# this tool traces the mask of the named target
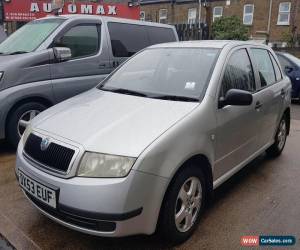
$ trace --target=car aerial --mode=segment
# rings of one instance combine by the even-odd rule
[[[292,84],[292,99],[294,99],[300,101],[300,59],[288,53],[284,52],[276,52],[278,58],[280,63],[286,74],[290,79]]]
[[[175,28],[169,25],[109,17],[82,15],[63,15],[61,16],[52,16],[32,21],[15,32],[0,44],[0,140],[5,138],[16,147],[21,136],[32,119],[42,111],[53,105],[94,87],[126,59],[140,50],[157,43],[179,41]]]
[[[263,152],[275,157],[282,153],[290,127],[290,100],[291,84],[289,78],[283,74],[274,52],[266,46],[248,42],[230,41],[197,41],[170,43],[152,46],[137,54],[126,62],[95,88],[46,110],[33,120],[26,130],[19,144],[15,172],[25,195],[41,212],[53,220],[68,227],[85,233],[102,236],[115,237],[139,234],[152,235],[156,230],[173,243],[179,243],[187,239],[193,232],[214,189]]]

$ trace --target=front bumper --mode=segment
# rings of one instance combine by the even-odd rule
[[[130,173],[126,178],[87,178],[77,177],[65,179],[54,176],[44,172],[31,165],[24,157],[22,152],[23,148],[21,142],[18,149],[16,165],[16,174],[20,170],[33,179],[47,186],[59,188],[59,193],[57,209],[53,209],[37,200],[29,194],[25,193],[26,197],[44,214],[51,219],[67,227],[81,232],[99,236],[118,237],[140,234],[152,234],[155,230],[162,200],[168,184],[168,179],[133,170]]]

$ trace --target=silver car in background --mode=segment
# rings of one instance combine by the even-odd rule
[[[70,228],[93,235],[116,237],[139,234],[153,234],[157,229],[170,241],[176,244],[187,239],[199,223],[200,215],[208,201],[212,191],[256,157],[266,151],[269,156],[279,156],[285,145],[290,126],[290,102],[291,84],[289,79],[284,75],[274,52],[266,46],[246,42],[204,41],[198,42],[168,43],[147,48],[130,59],[107,78],[96,88],[62,103],[40,114],[25,131],[18,148],[16,170],[19,182],[27,198],[44,214],[55,221]]]

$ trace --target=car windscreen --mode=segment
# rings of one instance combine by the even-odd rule
[[[200,97],[204,94],[217,58],[219,53],[219,49],[211,48],[150,48],[141,52],[129,60],[101,84],[98,88],[107,91],[119,92],[119,93],[136,95],[153,98],[183,101],[199,101]]]
[[[4,42],[0,44],[0,54],[19,54],[31,52],[38,48],[53,31],[60,25],[64,22],[64,19],[56,18],[54,19],[48,19],[36,20],[29,23],[25,25],[21,28],[8,37]]]

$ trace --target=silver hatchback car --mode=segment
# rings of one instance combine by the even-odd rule
[[[280,67],[277,57],[269,47],[248,42],[228,41],[198,41],[157,45],[147,48],[130,59],[117,69],[96,88],[64,102],[40,114],[27,128],[18,147],[16,170],[18,180],[27,198],[44,214],[55,221],[70,228],[89,234],[115,237],[139,234],[153,234],[157,229],[169,240],[178,243],[187,239],[195,229],[212,191],[256,157],[266,151],[269,156],[278,156],[283,150],[290,127],[291,82]]]

